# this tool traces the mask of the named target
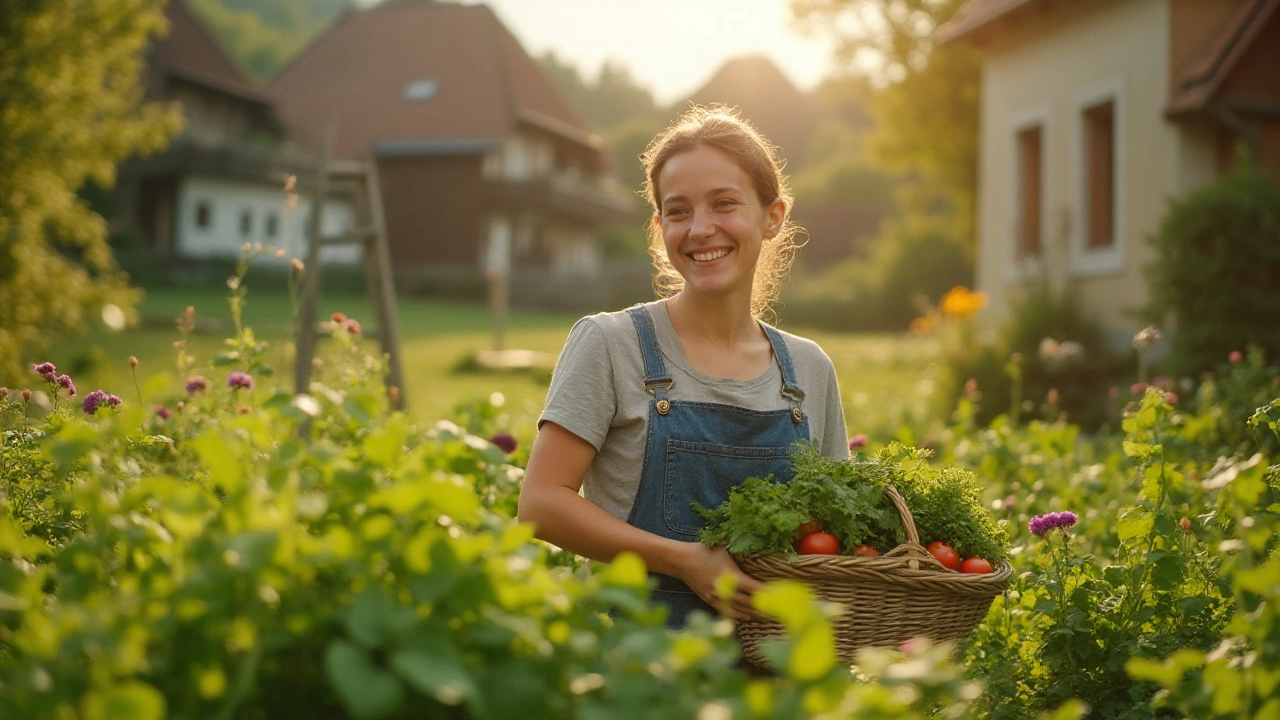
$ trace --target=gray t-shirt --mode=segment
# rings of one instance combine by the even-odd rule
[[[552,421],[590,443],[598,452],[583,480],[583,496],[616,517],[627,520],[639,486],[646,440],[649,407],[653,398],[642,386],[645,375],[637,332],[626,310],[584,317],[573,327],[557,362],[544,410],[537,424]],[[674,382],[670,400],[728,404],[760,411],[789,409],[789,402],[781,393],[781,374],[776,362],[756,378],[745,380],[712,378],[690,367],[663,300],[644,305],[652,318],[664,363]],[[837,460],[850,457],[845,423],[834,366],[826,354],[813,341],[780,331],[791,356],[798,384],[806,395],[802,408],[808,418],[811,438],[826,456]]]

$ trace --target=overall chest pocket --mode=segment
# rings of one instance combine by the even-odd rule
[[[790,479],[789,447],[745,447],[675,440],[667,442],[667,460],[663,488],[663,506],[664,522],[669,530],[693,538],[705,522],[691,508],[692,502],[708,509],[715,509],[728,497],[729,491],[750,477],[764,477],[771,475],[780,480]]]

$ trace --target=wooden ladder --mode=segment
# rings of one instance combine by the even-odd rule
[[[307,247],[297,334],[295,368],[295,393],[309,393],[309,385],[319,332],[316,319],[322,282],[321,248],[335,245],[362,244],[366,285],[377,322],[376,332],[387,364],[385,376],[388,398],[394,409],[406,408],[401,359],[401,348],[391,262],[376,160],[371,158],[365,161],[338,160],[332,157],[334,128],[331,122],[326,128],[319,165],[312,191],[312,202],[306,231]],[[322,236],[323,211],[327,198],[336,195],[351,197],[355,207],[355,222],[351,228],[337,235]]]

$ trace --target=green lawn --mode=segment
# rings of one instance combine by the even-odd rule
[[[514,433],[527,439],[533,435],[532,423],[545,399],[546,373],[457,371],[476,351],[492,348],[488,316],[482,304],[402,297],[399,306],[407,400],[412,414],[423,420],[447,417],[458,404],[498,392],[503,394]],[[99,327],[89,335],[59,342],[46,357],[71,373],[84,393],[99,386],[128,400],[135,395],[127,361],[130,354],[139,357],[141,379],[168,372],[168,394],[177,393],[184,378],[177,378],[173,343],[179,336],[173,323],[188,305],[196,309],[197,332],[192,335],[189,350],[198,360],[193,372],[220,379],[226,369],[213,369],[208,363],[234,331],[225,292],[203,289],[149,291],[140,307],[141,325],[116,334]],[[808,333],[802,329],[786,328],[815,338],[832,358],[838,372],[850,433],[889,434],[904,420],[922,414],[936,371],[937,346],[935,341],[887,334]],[[292,305],[286,293],[277,291],[254,292],[251,287],[242,320],[262,339],[270,342],[269,359],[283,373],[263,383],[290,386]],[[506,346],[557,354],[578,315],[519,311],[512,313]],[[321,319],[338,310],[359,320],[369,330],[374,324],[369,302],[363,294],[331,294],[322,298]]]

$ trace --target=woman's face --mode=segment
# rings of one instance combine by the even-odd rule
[[[749,303],[755,267],[764,241],[777,235],[785,216],[785,204],[780,199],[767,206],[763,206],[747,173],[725,153],[711,147],[699,146],[669,158],[657,175],[660,209],[654,218],[660,225],[667,255],[673,267],[685,279],[685,291],[711,296],[741,293]]]

